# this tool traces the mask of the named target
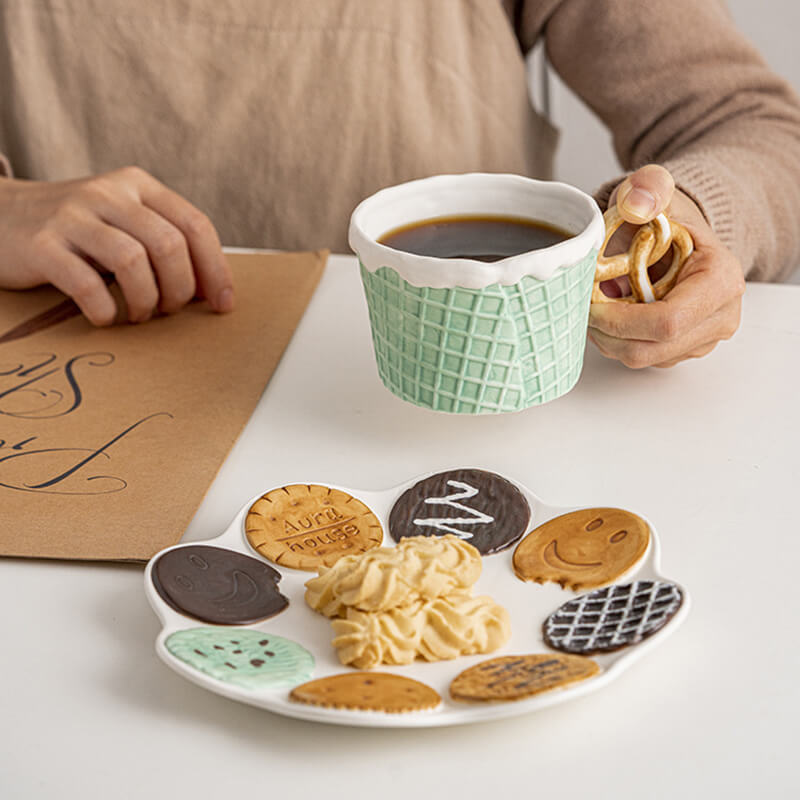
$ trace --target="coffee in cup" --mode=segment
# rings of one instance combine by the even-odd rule
[[[595,265],[604,236],[603,217],[594,199],[572,186],[513,175],[474,173],[436,176],[384,189],[362,202],[352,214],[348,241],[359,259],[379,375],[386,386],[399,397],[422,407],[445,412],[478,414],[517,411],[558,398],[577,383],[582,366]],[[485,223],[523,234],[557,231],[556,240],[522,246],[531,248],[507,254],[500,238],[482,239],[478,226]],[[411,247],[400,235],[426,241],[425,247]],[[451,226],[456,235],[442,238],[439,233]],[[424,252],[435,246],[437,255]]]

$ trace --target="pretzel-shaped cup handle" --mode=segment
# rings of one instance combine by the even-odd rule
[[[627,251],[613,256],[605,256],[605,251],[612,236],[625,221],[614,204],[603,214],[607,232],[598,257],[591,302],[651,302],[662,299],[673,287],[681,270],[693,251],[694,244],[690,234],[682,225],[670,220],[662,213],[652,221],[641,226],[635,234]],[[607,297],[600,289],[600,282],[624,275],[628,276],[632,292],[631,296],[618,298]],[[673,250],[672,261],[666,273],[654,285],[650,280],[647,269],[654,265],[666,254],[671,246]]]

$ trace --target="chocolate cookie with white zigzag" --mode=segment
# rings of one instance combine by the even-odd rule
[[[452,534],[468,542],[484,555],[501,551],[520,539],[525,532],[530,518],[530,508],[523,494],[514,484],[497,474],[479,469],[457,469],[436,474],[421,480],[403,493],[393,506],[389,519],[390,534],[396,541],[409,536],[441,536]]]
[[[658,631],[677,613],[683,601],[683,594],[676,584],[664,581],[641,581],[607,587],[576,597],[564,604],[547,618],[543,625],[544,638],[547,644],[556,650],[583,655],[615,651],[627,646],[637,644]]]

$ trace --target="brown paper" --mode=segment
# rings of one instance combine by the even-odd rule
[[[0,555],[103,560],[144,560],[180,539],[215,475],[259,399],[311,297],[325,264],[326,253],[229,254],[236,289],[236,311],[221,316],[210,311],[206,303],[194,303],[177,314],[160,317],[144,324],[94,328],[82,317],[77,315],[23,337],[0,344]],[[63,301],[63,296],[50,287],[27,292],[0,292],[0,336]]]

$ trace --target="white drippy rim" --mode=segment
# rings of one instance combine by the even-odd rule
[[[413,181],[384,189],[361,202],[350,217],[349,244],[367,271],[374,272],[382,267],[391,267],[412,286],[437,288],[458,287],[480,289],[495,284],[514,285],[527,275],[545,281],[559,270],[577,265],[593,250],[599,250],[606,235],[602,214],[593,198],[576,188],[564,183],[537,180],[513,174],[470,173],[457,175],[440,175]],[[444,259],[402,252],[378,243],[377,239],[393,229],[412,223],[443,216],[475,214],[514,216],[543,221],[559,227],[572,234],[571,238],[552,246],[489,263],[468,259]]]

